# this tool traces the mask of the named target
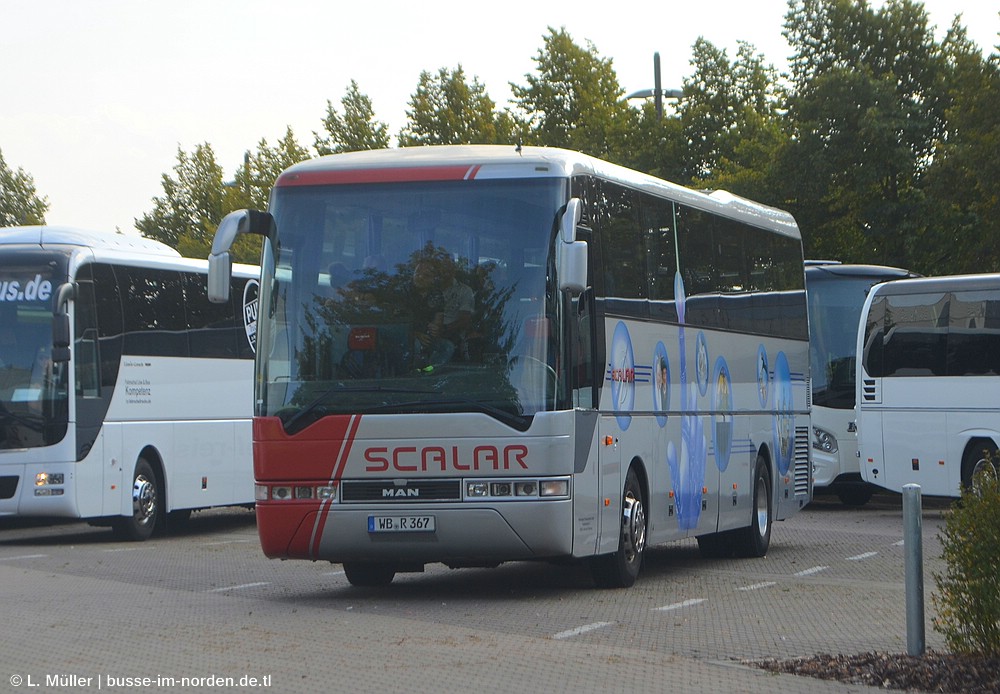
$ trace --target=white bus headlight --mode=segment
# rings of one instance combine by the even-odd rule
[[[35,485],[37,486],[60,485],[64,483],[64,473],[50,473],[42,472],[35,475]]]
[[[836,453],[838,450],[838,445],[836,437],[831,433],[819,427],[813,427],[813,448],[826,453]]]
[[[569,492],[569,481],[564,479],[559,480],[543,480],[540,484],[540,496],[544,497],[561,496],[568,496]]]

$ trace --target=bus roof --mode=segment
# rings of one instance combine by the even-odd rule
[[[694,190],[580,153],[557,148],[539,147],[517,147],[510,145],[440,145],[363,151],[329,155],[293,165],[279,176],[275,187],[440,180],[477,180],[518,177],[568,177],[581,174],[592,174],[632,188],[670,198],[677,202],[800,239],[798,227],[789,213],[719,190],[710,192]]]
[[[958,290],[971,291],[1000,288],[1000,273],[958,275],[910,278],[878,285],[873,292],[877,291],[879,295],[899,295],[954,291]]]
[[[64,226],[20,226],[0,230],[0,244],[27,244],[43,246],[54,244],[80,246],[96,249],[103,249],[146,254],[167,255],[180,258],[178,251],[158,241],[148,238],[117,233],[105,233]]]
[[[919,277],[917,274],[902,268],[887,266],[863,264],[844,264],[837,261],[805,260],[805,268],[807,280],[848,277],[876,278],[882,281]]]

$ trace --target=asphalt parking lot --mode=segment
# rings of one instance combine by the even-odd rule
[[[745,660],[795,657],[819,653],[906,652],[906,635],[901,503],[898,496],[880,495],[865,509],[846,509],[833,498],[821,497],[791,520],[776,524],[768,557],[760,559],[702,560],[693,540],[650,549],[640,581],[630,590],[598,591],[584,566],[513,563],[494,569],[450,570],[437,564],[421,574],[400,574],[387,589],[351,588],[338,565],[267,560],[259,551],[252,511],[225,508],[195,514],[185,531],[139,544],[115,542],[109,531],[79,523],[48,524],[0,519],[0,589],[7,625],[0,640],[0,687],[46,692],[84,689],[170,691],[268,688],[277,691],[508,691],[528,687],[550,691],[731,691],[764,692],[865,691],[864,687],[772,674],[742,665]],[[944,650],[943,638],[933,628],[933,574],[943,570],[938,537],[946,504],[925,498],[922,518],[926,606],[925,629],[927,648]]]

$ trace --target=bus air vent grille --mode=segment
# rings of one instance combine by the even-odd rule
[[[808,427],[796,427],[795,432],[794,463],[794,481],[795,495],[809,495],[810,489],[810,440]]]

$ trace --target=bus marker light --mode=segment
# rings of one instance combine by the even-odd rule
[[[604,437],[604,445],[609,446],[613,445],[614,441],[613,437],[609,435]]]
[[[609,507],[611,503],[611,501],[609,498],[605,498],[604,501],[604,505],[605,507]]]
[[[674,490],[670,490],[668,493],[668,497],[672,499],[674,498],[675,494],[674,495]]]
[[[267,501],[269,498],[269,491],[266,485],[257,484],[255,487],[255,501]]]

